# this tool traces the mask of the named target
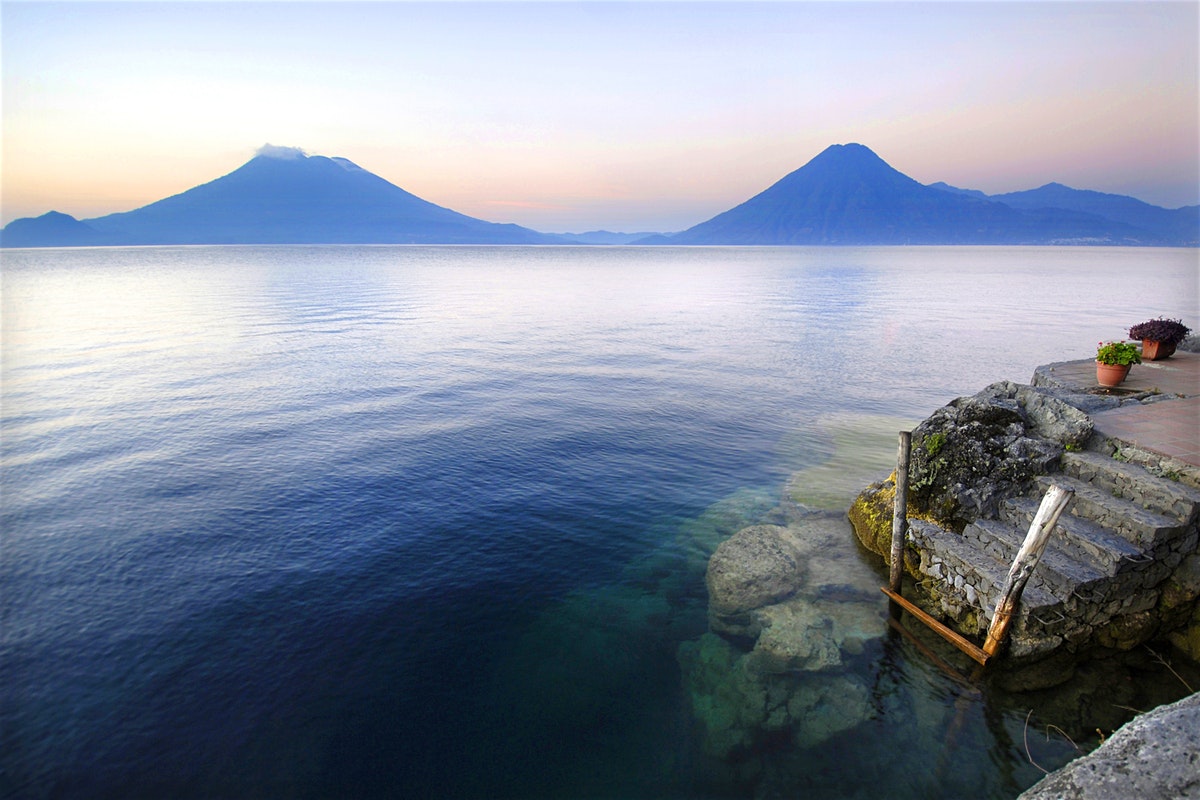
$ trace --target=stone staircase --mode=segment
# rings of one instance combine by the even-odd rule
[[[1159,603],[1164,584],[1184,558],[1197,551],[1200,516],[1200,469],[1177,462],[1166,471],[1182,480],[1161,477],[1136,464],[1123,462],[1100,451],[1064,452],[1058,473],[1041,477],[1028,495],[1004,500],[995,518],[977,519],[966,527],[961,535],[920,520],[910,519],[911,544],[921,556],[917,571],[926,607],[958,621],[963,634],[985,634],[1010,566],[1048,487],[1055,483],[1076,492],[1068,513],[1062,516],[1024,592],[1010,636],[1010,654],[1016,657],[1041,656],[1064,646],[1073,651],[1091,643],[1129,648],[1157,634],[1157,617],[1151,612]]]

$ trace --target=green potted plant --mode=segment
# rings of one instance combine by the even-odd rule
[[[1097,381],[1101,387],[1115,387],[1125,380],[1132,365],[1141,363],[1141,358],[1137,346],[1128,342],[1099,342],[1096,356]]]
[[[1159,360],[1167,358],[1175,352],[1176,346],[1186,338],[1190,332],[1190,328],[1182,324],[1181,320],[1173,320],[1161,317],[1132,326],[1128,332],[1130,339],[1142,340],[1142,357],[1148,360]]]

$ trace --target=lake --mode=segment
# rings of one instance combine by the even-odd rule
[[[868,593],[865,640],[833,674],[788,676],[793,696],[814,698],[784,724],[739,723],[744,745],[713,749],[714,720],[741,714],[731,674],[715,667],[738,651],[707,632],[704,559],[739,527],[775,518],[785,494],[835,523],[863,485],[891,471],[896,435],[950,400],[1000,380],[1028,381],[1038,364],[1091,357],[1098,340],[1121,339],[1130,325],[1163,314],[1196,326],[1200,300],[1197,250],[1100,248],[737,248],[272,246],[10,250],[2,252],[2,481],[0,794],[25,797],[852,798],[1012,797],[1148,705],[1187,693],[1149,657],[1091,667],[1093,682],[1057,692],[970,691],[885,626],[886,600]],[[878,586],[884,569],[862,553],[847,531],[820,546],[829,586]],[[852,716],[833,700],[829,680],[863,699]]]

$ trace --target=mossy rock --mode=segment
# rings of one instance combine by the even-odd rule
[[[1004,498],[1022,493],[1037,476],[1050,473],[1066,445],[1077,446],[1091,433],[1091,421],[1083,414],[1026,386],[1003,382],[991,386],[970,397],[961,397],[936,411],[913,430],[909,490],[910,515],[914,512],[958,533],[978,517],[993,516]]]
[[[1106,626],[1097,631],[1096,642],[1102,646],[1117,650],[1128,651],[1153,638],[1159,624],[1157,615],[1149,611],[1143,611],[1123,615],[1114,619]]]
[[[890,555],[894,509],[896,496],[895,473],[883,482],[872,484],[862,491],[851,506],[847,513],[859,541],[869,550],[883,557],[886,562],[890,562]]]

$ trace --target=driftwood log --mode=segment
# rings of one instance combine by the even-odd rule
[[[1074,496],[1073,490],[1053,484],[1044,496],[1024,541],[1011,566],[989,627],[983,650],[987,657],[995,655],[1003,644],[1022,593],[1039,560],[1057,521]]]

